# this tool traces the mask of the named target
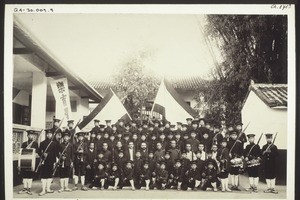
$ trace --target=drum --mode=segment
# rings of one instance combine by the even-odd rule
[[[243,160],[240,158],[233,158],[235,159],[231,159],[230,162],[232,167],[243,167]]]
[[[28,149],[21,149],[20,152],[18,162],[18,166],[20,170],[29,171],[35,171],[36,161],[36,149],[30,148]]]
[[[259,166],[260,165],[260,161],[257,159],[253,159],[249,161],[247,161],[247,167],[252,167]]]

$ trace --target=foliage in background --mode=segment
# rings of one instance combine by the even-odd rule
[[[147,57],[147,52],[139,52],[139,54],[129,58],[130,59],[126,60],[119,70],[117,74],[113,78],[116,85],[116,90],[117,94],[123,101],[124,106],[125,106],[129,113],[132,117],[137,114],[140,115],[142,107],[147,106],[147,100],[154,98],[156,93],[158,89],[158,83],[151,71],[147,70],[145,66],[144,62]]]
[[[240,120],[240,112],[242,108],[242,103],[246,96],[251,79],[258,83],[287,83],[287,16],[279,15],[208,15],[205,29],[208,39],[216,43],[221,51],[224,61],[214,69],[212,75],[214,79],[208,86],[209,90],[203,93],[206,95],[208,109],[206,115],[207,118],[214,118],[214,116],[220,117],[225,116],[229,121]]]

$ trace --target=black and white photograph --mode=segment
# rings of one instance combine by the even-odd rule
[[[4,71],[5,117],[5,192],[12,199],[202,199],[294,199],[295,128],[295,25],[294,6],[282,4],[256,5],[40,5],[16,5],[6,5],[5,34],[5,67]]]

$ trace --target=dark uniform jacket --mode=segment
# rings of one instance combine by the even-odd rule
[[[173,149],[172,147],[171,149],[169,149],[170,154],[170,158],[173,163],[175,163],[173,162],[177,159],[180,159],[181,155],[180,150],[176,148]]]
[[[151,172],[149,168],[148,169],[142,168],[140,171],[139,177],[142,179],[149,180],[151,177]]]
[[[112,159],[112,155],[111,151],[107,150],[103,151],[105,150],[101,151],[103,152],[103,158],[104,162],[108,163],[107,164],[111,163]]]
[[[26,149],[29,144],[30,144],[32,145],[28,148],[32,148],[38,150],[38,143],[34,141],[34,142],[31,141],[27,141],[22,143],[21,148]]]
[[[143,160],[140,158],[136,158],[134,161],[134,175],[139,175],[140,171],[142,168],[143,164]]]
[[[65,166],[70,166],[73,161],[73,159],[74,157],[72,144],[69,142],[66,143],[64,142],[60,144],[59,152],[60,156],[63,152],[64,156],[62,156],[60,161],[59,162],[59,163],[62,167],[62,163]]]
[[[187,140],[187,143],[190,143],[192,148],[192,151],[195,152],[198,150],[198,146],[200,143],[200,141],[199,140],[195,138],[196,139],[191,138]]]
[[[246,159],[247,156],[249,160],[256,159],[259,157],[261,157],[261,151],[259,145],[254,144],[256,143],[250,143],[252,144],[248,144],[245,149],[244,152],[244,154],[243,154]]]
[[[46,139],[40,143],[39,151],[38,153],[43,160],[44,158],[44,165],[52,165],[56,162],[56,158],[60,157],[59,156],[59,146],[57,146],[57,143],[53,142],[52,143],[50,139]],[[48,154],[46,158],[42,155],[45,153],[47,153]],[[48,145],[50,145],[49,146],[46,152],[45,151]]]
[[[121,178],[122,176],[122,174],[121,170],[117,169],[118,170],[114,171],[111,169],[108,171],[108,178],[110,179]]]
[[[185,176],[185,171],[182,166],[178,167],[174,166],[174,168],[169,172],[170,176],[170,178],[171,178],[180,182],[182,182]]]
[[[193,169],[188,170],[186,177],[187,177],[188,181],[199,180],[201,180],[202,176],[201,176],[203,172],[203,169],[202,171],[197,168],[195,170]]]
[[[232,159],[236,157],[241,157],[243,154],[243,148],[242,143],[238,140],[235,145],[233,148],[233,146],[235,142],[235,140],[233,140],[230,138],[228,142],[228,146],[227,144],[229,151],[232,147],[231,153],[232,157],[230,158]]]
[[[161,149],[160,150],[156,150],[154,154],[154,158],[155,162],[159,162],[163,160],[164,160],[165,150]]]
[[[103,179],[108,177],[108,175],[105,169],[99,170],[101,169],[96,168],[94,171],[94,176],[97,180],[97,177],[99,179]]]
[[[123,181],[124,179],[128,180],[132,180],[134,177],[134,169],[132,168],[128,168],[126,167],[123,171]]]
[[[97,159],[97,153],[95,149],[94,149],[92,152],[89,148],[86,153],[87,163],[88,166],[89,164],[91,168],[92,168],[94,164],[94,160]]]
[[[228,170],[229,168],[230,159],[229,158],[229,149],[227,147],[223,148],[225,147],[220,147],[222,148],[218,149],[217,154],[217,159],[220,163],[220,170]],[[222,161],[224,162],[221,162]]]
[[[167,181],[168,177],[168,171],[160,169],[158,171],[157,169],[156,178],[157,180],[162,181]]]
[[[90,132],[91,133],[95,133],[97,135],[98,132],[100,132],[100,130],[99,126],[96,126],[92,128]]]

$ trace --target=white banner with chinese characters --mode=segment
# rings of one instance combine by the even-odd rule
[[[56,104],[56,112],[55,117],[58,118],[67,120],[71,119],[71,108],[70,101],[69,90],[68,85],[67,78],[62,78],[58,79],[50,81],[50,84],[55,98]]]

